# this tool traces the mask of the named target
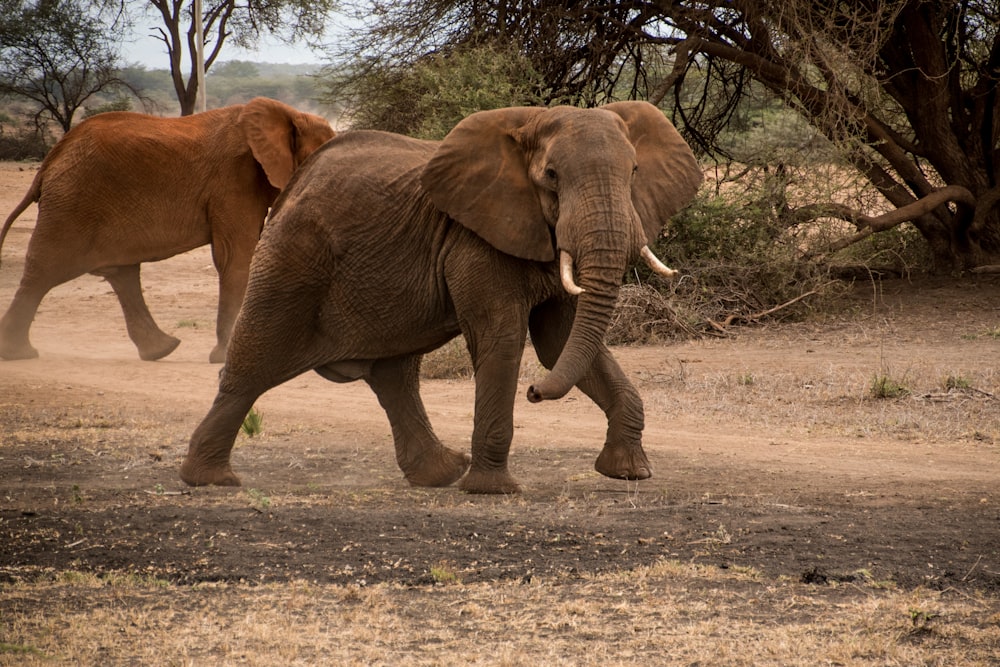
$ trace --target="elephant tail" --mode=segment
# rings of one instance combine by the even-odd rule
[[[31,185],[23,198],[6,219],[0,232],[0,249],[1,251],[7,234],[13,223],[19,215],[33,203],[37,202],[40,199],[43,169],[38,171]],[[2,258],[0,258],[0,265],[2,265]]]

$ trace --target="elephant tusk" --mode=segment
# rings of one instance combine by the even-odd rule
[[[640,252],[641,256],[652,271],[666,278],[671,279],[675,278],[679,272],[668,267],[651,251],[647,245],[644,245]]]
[[[586,291],[576,284],[573,277],[573,258],[567,251],[563,250],[560,253],[560,273],[562,285],[567,292],[572,295],[578,295]]]

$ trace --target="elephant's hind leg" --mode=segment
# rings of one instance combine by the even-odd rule
[[[146,361],[158,360],[170,354],[180,344],[180,340],[163,332],[154,321],[142,294],[140,275],[140,265],[136,264],[98,270],[93,273],[106,279],[116,294],[123,312],[129,337],[137,347],[140,358]]]
[[[48,290],[28,285],[23,280],[13,300],[7,311],[0,320],[0,358],[8,360],[18,360],[38,358],[38,351],[30,344],[29,335],[30,327],[42,299]]]
[[[389,419],[393,433],[397,462],[407,480],[414,486],[447,486],[461,478],[468,468],[471,459],[468,454],[455,451],[443,445],[434,433],[419,395],[419,371],[421,355],[375,361],[366,380],[376,394]]]
[[[41,252],[33,253],[29,250],[25,263],[25,267],[16,293],[7,311],[0,320],[0,357],[8,360],[29,359],[38,357],[38,351],[30,344],[29,337],[30,328],[43,298],[55,287],[85,273],[71,259],[60,263],[54,258],[45,257]]]
[[[237,486],[241,484],[239,477],[232,470],[230,460],[231,451],[241,424],[256,400],[257,394],[232,394],[220,390],[209,412],[191,436],[188,452],[180,468],[180,479],[190,486],[216,485],[221,486]]]

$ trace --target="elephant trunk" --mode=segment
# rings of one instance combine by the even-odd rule
[[[527,398],[531,402],[561,398],[589,372],[595,356],[602,345],[617,299],[622,277],[630,260],[638,249],[632,244],[630,233],[604,231],[591,233],[597,243],[588,243],[589,249],[580,253],[578,260],[579,291],[574,319],[566,344],[549,374],[528,389]]]

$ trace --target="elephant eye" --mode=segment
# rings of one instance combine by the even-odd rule
[[[636,163],[633,167],[632,174],[635,175],[638,171],[639,168],[637,164]]]
[[[557,174],[555,170],[551,167],[547,167],[544,172],[545,177],[549,180],[555,182],[557,179]]]

